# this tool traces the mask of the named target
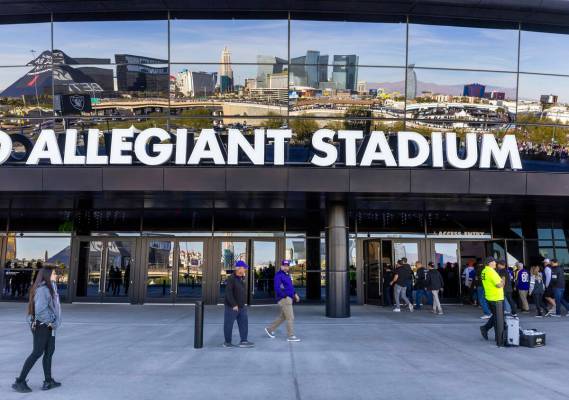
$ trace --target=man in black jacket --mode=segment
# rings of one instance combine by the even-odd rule
[[[244,261],[240,260],[235,263],[235,271],[228,279],[227,277],[224,303],[225,307],[224,318],[224,331],[225,341],[223,346],[227,348],[238,347],[232,344],[232,333],[234,324],[236,319],[238,325],[240,337],[239,347],[246,348],[254,347],[254,343],[247,341],[248,331],[248,322],[247,309],[245,305],[247,295],[245,278],[246,270],[250,268]]]

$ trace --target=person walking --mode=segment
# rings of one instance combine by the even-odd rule
[[[497,308],[503,310],[501,306],[504,300],[504,279],[501,278],[496,271],[496,260],[492,257],[488,257],[486,261],[486,265],[481,274],[481,280],[484,287],[485,296],[492,314],[492,316],[487,320],[486,324],[480,327],[480,331],[484,339],[488,340],[488,331],[494,328],[496,335],[496,341],[498,346],[503,345],[503,338],[497,337],[498,333],[497,324],[499,320],[503,320],[503,316],[497,316]]]
[[[224,302],[224,335],[225,341],[222,347],[231,348],[238,346],[232,344],[232,332],[235,321],[237,321],[239,330],[240,340],[238,347],[247,348],[254,347],[254,343],[248,341],[248,319],[247,308],[245,304],[247,296],[246,285],[245,281],[246,271],[250,268],[244,261],[238,260],[235,264],[235,269],[232,275],[227,278]]]
[[[413,312],[413,305],[406,295],[407,286],[411,284],[413,272],[408,264],[404,263],[400,260],[398,262],[398,266],[395,271],[394,276],[390,284],[394,287],[394,292],[396,307],[393,311],[396,312],[400,312],[400,299],[402,296],[404,301],[408,307],[410,312]]]
[[[438,270],[434,268],[434,264],[429,261],[428,266],[427,276],[425,284],[426,288],[432,293],[433,301],[433,313],[439,315],[443,315],[443,310],[439,298],[439,292],[443,290],[444,286],[444,282],[442,276]]]
[[[504,295],[507,302],[508,306],[505,305],[506,313],[508,313],[515,317],[517,316],[517,307],[516,303],[513,298],[513,274],[511,270],[507,268],[505,260],[501,260],[497,262],[497,271],[500,276],[504,281]]]
[[[559,264],[558,259],[553,259],[551,263],[552,267],[552,272],[551,285],[553,290],[555,301],[555,313],[553,316],[557,317],[561,317],[561,305],[569,312],[569,302],[564,298],[565,286],[565,279],[564,270]]]
[[[530,287],[530,275],[528,271],[522,263],[518,261],[517,265],[518,269],[517,271],[516,284],[521,305],[522,312],[527,313],[529,312],[529,306],[527,298]]]
[[[422,299],[426,297],[427,301],[426,305],[427,304],[432,304],[432,296],[431,292],[427,291],[426,284],[427,277],[428,271],[419,260],[415,263],[416,271],[415,269],[416,278],[414,287],[415,289],[415,309],[420,311],[421,307]]]
[[[468,261],[464,270],[462,274],[464,292],[463,299],[464,304],[472,304],[474,296],[473,293],[473,286],[475,273],[474,262],[473,260]]]
[[[28,393],[32,391],[28,385],[26,379],[30,371],[40,357],[43,355],[42,363],[44,375],[44,380],[41,390],[49,390],[61,386],[61,384],[53,379],[52,374],[52,360],[55,349],[55,334],[61,323],[61,309],[59,297],[55,283],[55,275],[53,269],[43,266],[41,262],[37,262],[36,266],[39,270],[34,283],[30,290],[28,305],[28,312],[33,338],[33,348],[32,352],[25,361],[20,374],[11,387],[16,391],[22,393]]]
[[[393,273],[392,269],[391,264],[385,264],[384,268],[383,279],[383,287],[382,298],[383,306],[393,306],[393,289],[391,283],[393,277]]]
[[[301,340],[295,335],[294,326],[294,321],[293,302],[299,303],[300,299],[294,288],[289,272],[290,266],[290,260],[283,260],[279,271],[275,274],[274,283],[274,288],[276,299],[280,309],[278,316],[270,326],[265,328],[266,333],[271,339],[276,337],[275,333],[278,327],[286,320],[287,336],[288,334],[287,341],[292,342],[298,342]]]
[[[551,284],[552,276],[551,260],[547,258],[543,260],[543,269],[545,288],[544,298],[546,302],[548,309],[546,316],[553,316],[556,309],[556,303],[554,297],[553,285]]]
[[[529,293],[532,297],[536,308],[536,317],[540,318],[547,315],[548,311],[543,300],[543,296],[545,291],[545,286],[543,276],[538,265],[531,268],[530,284]]]

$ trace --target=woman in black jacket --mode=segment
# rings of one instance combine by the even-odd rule
[[[439,271],[434,268],[434,264],[431,262],[429,262],[427,275],[426,284],[427,289],[431,291],[433,296],[433,314],[443,315],[443,311],[440,303],[439,296],[439,291],[442,291],[444,287],[443,279]]]

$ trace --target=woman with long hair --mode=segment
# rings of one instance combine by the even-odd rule
[[[21,371],[20,375],[12,386],[15,391],[22,393],[26,393],[32,391],[27,384],[26,379],[30,371],[38,359],[43,355],[42,365],[45,379],[41,390],[48,390],[61,386],[61,384],[53,379],[51,373],[52,358],[55,348],[55,333],[61,322],[61,311],[59,299],[56,286],[54,282],[54,273],[53,269],[42,266],[41,262],[37,262],[36,267],[38,271],[35,281],[29,292],[28,312],[31,322],[31,328],[33,336],[33,350],[26,360]]]

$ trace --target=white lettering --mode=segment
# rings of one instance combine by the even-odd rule
[[[264,143],[265,136],[264,129],[255,129],[254,134],[254,147],[250,144],[245,136],[237,129],[228,129],[228,159],[227,163],[230,165],[237,165],[238,161],[239,149],[241,149],[254,165],[264,165],[265,146]]]
[[[448,132],[446,135],[446,139],[447,159],[450,165],[455,168],[465,169],[473,167],[476,163],[478,158],[477,137],[476,133],[471,132],[466,134],[466,145],[465,149],[466,155],[464,159],[460,158],[457,152],[457,140],[456,133],[452,132]]]
[[[66,132],[64,151],[64,165],[80,165],[85,164],[85,156],[81,155],[77,155],[77,136],[78,134],[76,129],[67,129]]]
[[[61,155],[54,130],[46,129],[41,131],[31,152],[26,162],[27,165],[37,165],[41,159],[48,159],[51,165],[60,165],[63,163]]]
[[[398,161],[400,167],[416,167],[422,165],[429,157],[429,147],[427,139],[422,135],[415,132],[402,131],[398,133]],[[416,143],[417,153],[416,157],[410,157],[409,152],[409,146],[410,142]]]
[[[128,165],[132,163],[132,155],[126,155],[122,153],[125,151],[133,151],[133,144],[132,139],[134,135],[134,131],[132,128],[120,129],[116,128],[112,130],[112,138],[110,152],[110,164]]]
[[[180,165],[185,165],[187,158],[187,139],[188,141],[187,129],[177,129],[176,134],[176,141],[175,160],[175,164]]]
[[[172,155],[173,147],[173,143],[161,143],[171,139],[170,136],[164,129],[158,128],[148,128],[141,132],[137,137],[134,144],[134,151],[136,156],[143,164],[152,166],[161,165],[168,161]],[[150,156],[147,152],[147,145],[150,139],[156,137],[162,142],[153,145],[153,150],[159,154],[155,156]]]
[[[345,166],[356,166],[356,143],[358,139],[363,139],[363,131],[347,130],[339,130],[338,133],[338,139],[345,141]]]
[[[198,165],[204,159],[212,159],[215,165],[224,165],[225,163],[224,157],[215,133],[214,129],[202,129],[198,139],[196,140],[194,148],[188,162],[191,165]]]
[[[441,132],[432,132],[431,135],[432,159],[432,166],[435,168],[441,168],[444,166],[443,147],[443,141]]]
[[[10,135],[3,131],[0,131],[0,164],[2,164],[7,161],[10,156],[12,152],[12,148],[13,144]]]
[[[373,161],[383,161],[387,167],[396,167],[397,165],[387,140],[383,131],[372,131],[361,161],[360,166],[371,166]],[[379,153],[377,150],[379,146]]]
[[[320,129],[314,133],[312,137],[312,145],[315,150],[322,152],[326,155],[325,156],[321,156],[317,154],[313,155],[311,162],[313,164],[322,167],[331,166],[336,162],[337,158],[337,148],[331,143],[324,140],[325,139],[333,140],[335,133],[333,130],[327,129]]]
[[[103,138],[98,129],[88,129],[87,139],[86,164],[89,165],[93,165],[108,164],[108,155],[99,155],[99,137]]]
[[[274,149],[274,165],[284,165],[285,159],[284,155],[285,153],[285,145],[286,139],[292,139],[292,131],[289,129],[268,129],[266,134],[267,138],[275,140],[273,145]]]
[[[505,135],[502,141],[502,147],[499,146],[493,134],[483,134],[482,140],[480,160],[479,168],[490,168],[492,158],[498,169],[504,169],[509,157],[510,160],[510,165],[512,169],[522,169],[521,161],[515,135],[509,134]]]

